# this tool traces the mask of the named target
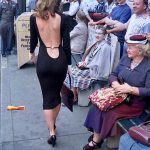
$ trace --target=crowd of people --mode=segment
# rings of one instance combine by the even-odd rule
[[[84,90],[88,89],[93,82],[98,81],[101,88],[109,84],[114,89],[116,93],[123,93],[132,95],[132,103],[128,104],[122,104],[107,112],[100,111],[95,105],[91,106],[85,121],[84,126],[93,133],[88,140],[89,143],[82,148],[85,150],[93,150],[96,148],[101,146],[105,138],[116,135],[117,134],[115,124],[118,119],[135,117],[140,115],[143,111],[146,104],[147,97],[150,97],[150,18],[150,5],[148,0],[133,0],[133,4],[129,6],[127,0],[97,0],[93,1],[87,0],[32,0],[28,2],[28,11],[34,11],[30,18],[30,45],[31,61],[35,62],[36,57],[34,52],[39,40],[39,52],[36,65],[36,69],[42,92],[43,98],[43,109],[45,118],[49,131],[50,136],[48,140],[48,143],[54,146],[56,142],[56,122],[61,106],[61,99],[60,94],[61,88],[64,82],[68,84],[67,72],[71,75],[71,80],[72,90],[74,94],[74,104],[77,104],[78,100],[78,89]],[[2,42],[2,56],[5,57],[11,53],[13,42],[12,42],[14,18],[17,16],[17,5],[11,0],[3,0],[0,4],[0,31]],[[113,66],[112,55],[115,56],[111,46],[108,41],[110,35],[113,34],[118,38],[119,47],[116,51],[120,56],[120,61],[115,69]],[[95,40],[91,45],[88,44],[90,35],[88,31],[94,26],[94,32],[92,33]],[[123,85],[118,82],[118,78],[122,79],[124,83]]]

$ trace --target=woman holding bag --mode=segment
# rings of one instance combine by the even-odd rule
[[[118,66],[114,72],[110,75],[109,80],[111,85],[114,89],[116,93],[126,93],[131,95],[132,99],[132,104],[128,105],[124,103],[118,106],[107,112],[103,112],[99,110],[96,106],[92,105],[90,110],[89,110],[84,126],[93,131],[94,134],[89,137],[89,142],[88,144],[84,146],[83,150],[93,150],[98,147],[101,147],[103,140],[109,136],[113,136],[116,134],[116,130],[115,126],[114,126],[117,120],[123,118],[129,118],[133,117],[138,116],[143,112],[145,105],[146,100],[145,102],[146,97],[150,97],[150,44],[146,38],[145,36],[139,35],[132,35],[129,40],[127,40],[128,47],[127,52],[127,56],[125,55],[121,60]],[[118,78],[122,78],[125,84],[121,84],[118,82]]]

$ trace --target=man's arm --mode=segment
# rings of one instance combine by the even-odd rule
[[[115,23],[114,21],[113,28],[108,30],[107,29],[107,33],[118,32],[125,30],[128,28],[129,21],[126,23],[122,23],[118,21],[116,21]]]

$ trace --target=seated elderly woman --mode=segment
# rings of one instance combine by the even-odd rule
[[[79,99],[78,98],[78,88],[83,89],[87,89],[94,80],[107,81],[111,70],[111,49],[110,47],[105,40],[106,28],[96,29],[96,37],[97,41],[89,48],[86,50],[83,56],[82,61],[77,64],[77,66],[75,66],[71,67],[70,71],[71,75],[73,91],[74,92],[75,100]],[[108,58],[107,60],[106,62],[106,58]]]
[[[131,118],[137,116],[138,116],[143,112],[145,105],[147,96],[148,97],[150,97],[150,44],[146,38],[145,36],[139,35],[133,35],[135,36],[131,36],[129,40],[127,40],[128,47],[127,51],[127,55],[126,55],[121,59],[119,64],[115,71],[110,75],[109,80],[111,85],[114,89],[116,93],[126,93],[131,95],[131,101],[130,105],[126,103],[123,103],[114,108],[109,111],[105,112],[104,111],[100,111],[96,106],[92,105],[89,111],[84,126],[92,130],[94,134],[89,137],[89,143],[82,148],[85,150],[92,150],[96,148],[96,147],[100,147],[103,142],[103,140],[109,136],[115,136],[117,131],[116,132],[115,124],[118,119],[127,118]],[[125,84],[121,84],[118,82],[118,78],[122,78]]]

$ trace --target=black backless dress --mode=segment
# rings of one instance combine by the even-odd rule
[[[67,22],[68,21],[67,16],[66,16],[62,14],[58,14],[61,16],[60,33],[62,41],[62,42],[59,47],[59,55],[57,58],[53,58],[48,55],[47,50],[47,49],[40,36],[36,22],[36,18],[33,14],[30,18],[30,53],[33,53],[38,42],[38,38],[40,44],[38,57],[36,66],[36,70],[39,81],[41,86],[43,98],[43,109],[52,109],[59,105],[61,101],[60,93],[62,85],[66,76],[68,65],[72,64],[71,63],[71,56],[70,43],[69,28]]]

